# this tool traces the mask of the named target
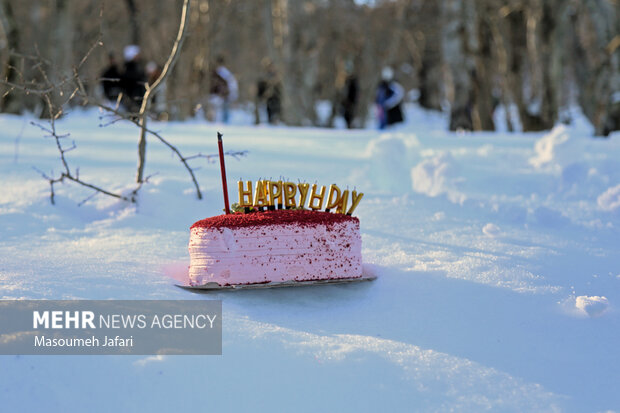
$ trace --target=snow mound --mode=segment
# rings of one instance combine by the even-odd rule
[[[487,237],[494,238],[500,235],[500,228],[496,225],[492,223],[488,223],[483,227],[482,231]]]
[[[575,306],[579,312],[585,315],[592,317],[596,317],[601,315],[606,312],[609,306],[608,299],[603,296],[578,296],[575,300]]]
[[[452,156],[448,152],[444,152],[427,160],[422,161],[411,170],[411,177],[413,190],[431,197],[435,197],[445,193],[450,201],[461,204],[466,200],[466,196],[455,188],[455,184],[460,178],[457,173],[457,166]]]
[[[597,198],[597,203],[600,209],[607,211],[614,211],[620,209],[620,184],[609,188]]]
[[[529,159],[529,163],[536,168],[540,168],[548,165],[557,160],[557,148],[569,140],[568,129],[563,125],[557,126],[535,143],[534,149],[535,155]]]
[[[366,148],[365,156],[370,159],[370,166],[369,177],[372,181],[374,186],[382,190],[386,190],[391,193],[398,192],[402,192],[403,188],[411,188],[410,183],[407,182],[409,175],[408,170],[411,163],[411,153],[410,149],[420,145],[414,134],[407,134],[399,133],[397,134],[383,134],[378,138],[370,141]]]

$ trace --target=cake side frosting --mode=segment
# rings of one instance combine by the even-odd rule
[[[290,224],[297,224],[303,226],[322,224],[328,225],[339,222],[346,222],[350,221],[359,222],[358,218],[347,215],[326,212],[305,210],[288,210],[284,209],[271,211],[243,214],[244,213],[225,214],[204,219],[196,222],[189,228],[234,228],[264,226]]]
[[[215,281],[221,285],[311,280],[361,277],[362,271],[359,219],[348,216],[321,212],[280,210],[261,213],[245,214],[240,217],[222,216],[199,221],[190,228],[190,284],[197,285]],[[285,216],[284,223],[276,223],[278,216]],[[250,216],[256,225],[247,225]]]

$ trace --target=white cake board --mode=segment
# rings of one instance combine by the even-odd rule
[[[206,292],[211,291],[261,289],[274,288],[293,287],[340,284],[351,283],[376,280],[377,276],[369,272],[364,267],[362,277],[352,278],[344,278],[320,280],[315,280],[299,281],[291,280],[280,282],[259,283],[251,284],[244,284],[221,286],[215,282],[209,282],[205,284],[197,286],[175,284],[177,286],[188,291],[199,292]]]

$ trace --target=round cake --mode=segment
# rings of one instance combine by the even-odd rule
[[[189,276],[191,285],[196,286],[214,282],[222,286],[292,281],[301,281],[358,278],[362,277],[361,241],[359,220],[355,217],[338,213],[303,210],[284,209],[262,212],[225,214],[198,221],[191,226],[189,247],[190,259]]]

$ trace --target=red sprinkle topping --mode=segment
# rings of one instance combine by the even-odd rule
[[[266,226],[277,224],[299,224],[303,226],[321,224],[327,225],[340,222],[353,221],[359,222],[357,217],[350,216],[343,214],[317,211],[301,210],[274,210],[276,211],[255,212],[246,214],[242,213],[226,214],[204,219],[196,222],[190,228],[198,227],[203,228],[238,228],[243,227]]]

